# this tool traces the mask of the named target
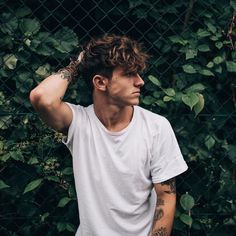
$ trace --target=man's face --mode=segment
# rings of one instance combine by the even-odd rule
[[[120,106],[135,105],[139,105],[140,89],[144,84],[144,82],[142,79],[139,75],[140,74],[126,74],[126,72],[121,68],[117,68],[113,71],[112,78],[112,79],[108,81],[107,92],[107,97],[110,103],[116,105]]]

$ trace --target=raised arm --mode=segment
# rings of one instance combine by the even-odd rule
[[[76,72],[78,64],[78,60],[74,62],[71,62],[68,66],[56,73],[48,77],[44,80],[35,88],[31,91],[30,96],[30,100],[34,108],[38,113],[44,122],[49,126],[56,130],[65,134],[68,132],[68,129],[72,120],[72,112],[68,105],[62,101],[65,93]]]
[[[157,199],[155,212],[154,216],[152,232],[152,236],[169,236],[171,233],[174,218],[176,206],[176,191],[175,178],[171,179],[161,183],[155,184],[154,183],[155,190],[157,194]]]

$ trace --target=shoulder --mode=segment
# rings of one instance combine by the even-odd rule
[[[139,118],[143,119],[148,122],[151,123],[155,124],[160,125],[163,123],[169,123],[169,122],[166,117],[165,117],[161,115],[148,110],[139,106],[137,106],[135,107],[136,111],[138,117],[139,115]]]

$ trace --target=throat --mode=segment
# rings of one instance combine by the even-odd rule
[[[119,108],[117,109],[112,108],[108,109],[97,109],[95,106],[94,109],[95,114],[100,121],[107,130],[113,132],[117,132],[121,131],[127,127],[130,123],[132,120],[134,110],[133,106],[127,106],[127,107],[120,109]]]

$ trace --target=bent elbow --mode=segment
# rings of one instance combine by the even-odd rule
[[[30,94],[29,98],[32,105],[35,106],[39,103],[40,100],[42,100],[43,94],[43,92],[44,94],[43,89],[39,88],[37,88],[33,89],[30,93]]]
[[[36,110],[37,110],[43,107],[51,107],[52,103],[51,104],[50,100],[45,97],[45,92],[43,88],[37,88],[37,87],[31,91],[30,94],[29,98],[31,103]]]

